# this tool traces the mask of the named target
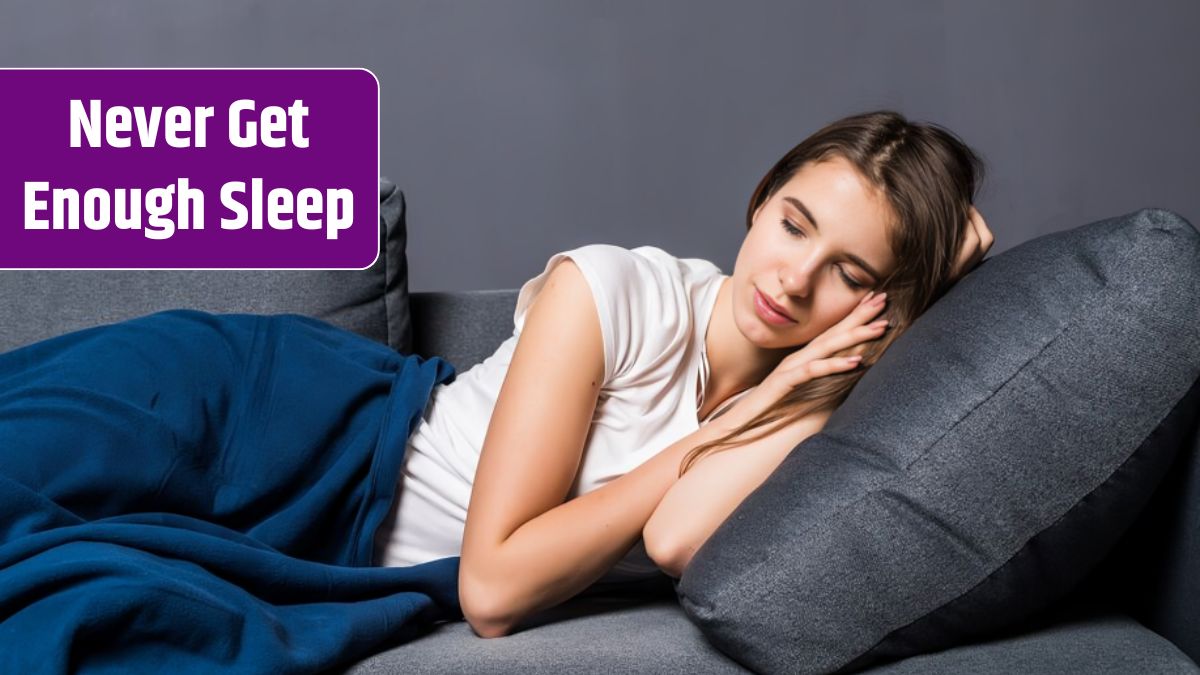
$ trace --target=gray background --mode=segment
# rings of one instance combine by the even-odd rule
[[[412,291],[514,288],[540,271],[551,253],[587,243],[659,246],[678,256],[708,258],[730,274],[743,233],[745,207],[756,182],[785,151],[821,126],[844,115],[885,107],[950,128],[984,156],[989,172],[977,204],[996,236],[993,255],[1030,238],[1147,206],[1169,208],[1200,225],[1200,73],[1200,4],[1196,0],[964,2],[951,0],[791,2],[485,0],[416,2],[283,0],[232,2],[160,1],[74,2],[6,2],[0,22],[0,66],[359,66],[371,69],[381,81],[381,173],[402,185],[408,199]]]

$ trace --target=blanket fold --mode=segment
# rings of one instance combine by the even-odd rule
[[[373,536],[392,504],[407,440],[426,409],[435,385],[454,381],[455,368],[442,358],[402,354],[362,336],[303,315],[216,314],[180,308],[68,333],[0,354],[0,672],[243,672],[300,673],[339,668],[422,633],[436,621],[462,619],[457,594],[457,556],[404,568],[372,567]]]

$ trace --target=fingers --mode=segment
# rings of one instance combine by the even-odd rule
[[[835,345],[834,352],[849,348],[882,337],[887,331],[889,327],[889,321],[885,318],[870,323],[856,328],[852,331],[844,335],[844,337],[836,341]]]
[[[842,344],[845,337],[856,337],[854,331],[864,328],[864,324],[878,315],[886,306],[886,292],[876,294],[872,293],[859,302],[861,303],[833,328],[818,338],[822,344],[821,350],[826,353],[833,353],[849,345]],[[863,335],[861,331],[856,335],[860,340],[865,339]]]
[[[872,291],[864,296],[856,307],[840,323],[829,329],[805,346],[785,356],[777,367],[779,381],[783,381],[790,388],[821,376],[852,370],[861,364],[862,355],[838,356],[833,355],[882,337],[889,327],[889,322],[885,317],[867,323],[884,309],[887,303],[887,292],[876,293]]]
[[[952,274],[953,278],[959,278],[969,269],[978,250],[980,243],[978,234],[975,228],[975,219],[969,219],[964,232],[964,237],[960,247],[959,252]]]
[[[851,327],[862,323],[877,315],[886,305],[886,292],[876,294],[872,292],[860,302],[853,312],[848,315],[845,320],[846,325]]]
[[[786,391],[817,378],[841,372],[849,371],[858,367],[862,360],[862,355],[831,357],[805,361],[790,367],[786,362],[782,363],[779,372],[779,377]]]
[[[863,357],[860,355],[830,358],[817,363],[827,364],[827,375],[835,372],[843,372],[857,368],[860,364]]]
[[[886,292],[872,296],[851,312],[835,330],[830,330],[812,343],[813,351],[817,351],[818,358],[833,354],[867,341],[876,339],[886,332],[888,325],[888,318],[879,318],[873,321],[886,306]],[[807,358],[812,359],[811,353]]]
[[[994,236],[980,213],[973,205],[970,210],[970,216],[969,220],[976,243],[977,254],[976,259],[981,259],[991,247],[994,242]]]
[[[852,370],[858,366],[862,359],[860,355],[846,357],[832,357],[808,362],[801,368],[803,372],[796,379],[793,386],[797,386],[807,381],[840,372]]]
[[[986,253],[991,247],[994,242],[994,236],[979,211],[973,205],[971,208],[971,221],[980,243],[981,253]]]
[[[821,376],[852,370],[858,367],[863,357],[862,353],[845,356],[832,356],[838,353],[881,337],[888,328],[888,319],[881,319],[866,325],[850,325],[837,330],[831,329],[804,347],[786,356],[777,367],[779,379],[785,382],[789,389]],[[870,315],[860,318],[861,322],[884,307],[884,302],[871,303],[873,308]]]
[[[971,205],[968,212],[968,217],[960,250],[951,273],[952,278],[956,280],[960,278],[976,266],[984,257],[994,242],[994,236],[988,227],[981,214],[975,206]]]

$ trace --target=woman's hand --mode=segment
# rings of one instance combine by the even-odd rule
[[[979,211],[972,205],[969,212],[969,217],[963,242],[959,255],[952,273],[952,278],[955,282],[976,266],[983,258],[994,242],[994,237]]]
[[[786,356],[766,378],[750,392],[743,396],[725,413],[714,419],[714,423],[719,421],[730,431],[775,405],[797,386],[820,377],[851,370],[857,366],[866,343],[882,336],[887,328],[887,319],[872,321],[886,306],[885,293],[877,295],[867,294],[846,317],[801,348]],[[855,353],[849,356],[833,356],[847,350]]]

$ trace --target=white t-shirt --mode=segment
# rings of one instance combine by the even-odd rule
[[[375,559],[381,566],[405,566],[460,554],[469,497],[486,431],[529,306],[557,262],[569,256],[584,274],[597,304],[604,345],[604,378],[577,476],[567,499],[585,494],[628,472],[679,439],[696,430],[708,375],[705,334],[721,282],[727,278],[715,264],[702,259],[679,259],[652,245],[631,249],[606,244],[592,244],[552,255],[543,272],[521,286],[514,313],[514,332],[492,355],[461,374],[451,383],[436,386],[424,416],[409,439],[392,515],[377,532]],[[640,541],[601,581],[635,580],[660,573]],[[732,399],[704,420],[704,424],[731,405]]]

